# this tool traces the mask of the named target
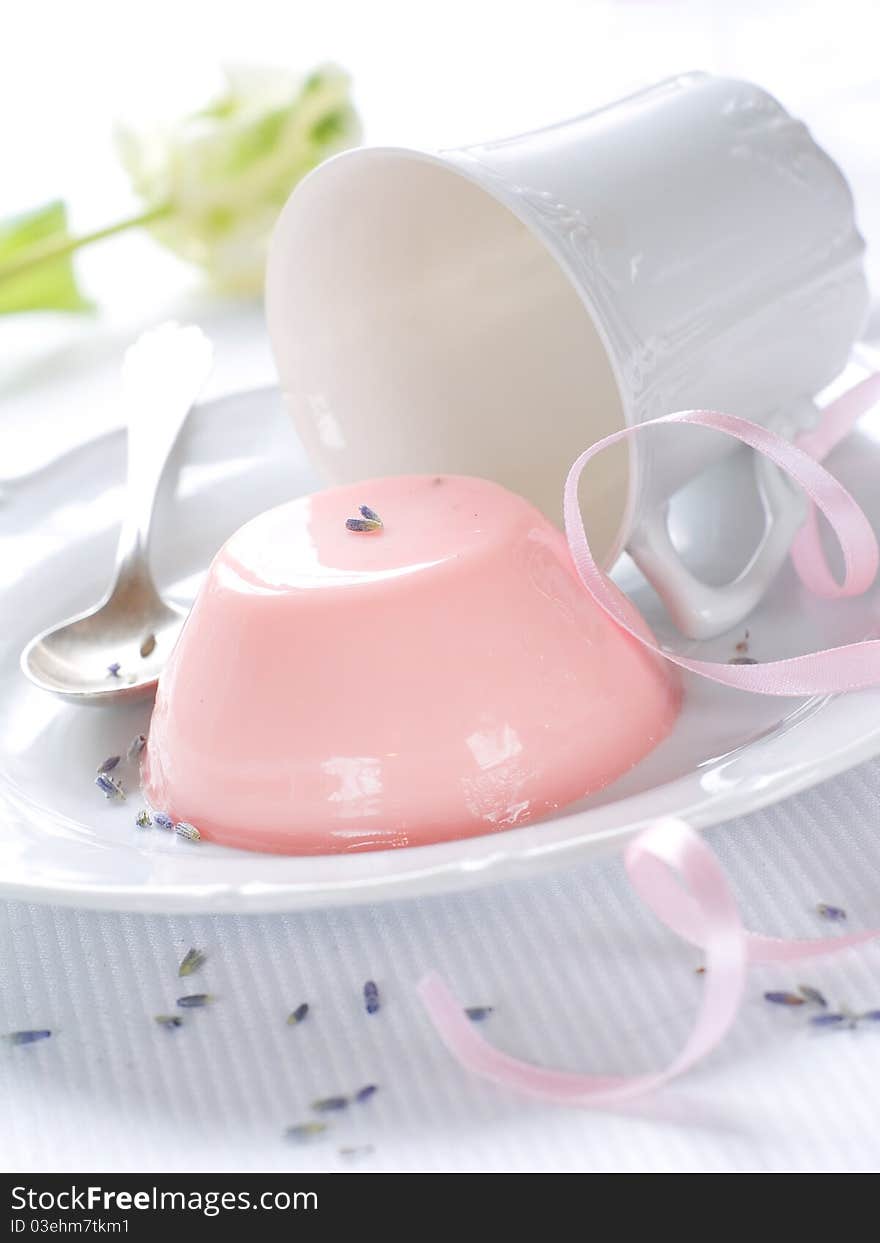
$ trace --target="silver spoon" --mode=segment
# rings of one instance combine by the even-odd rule
[[[143,334],[125,353],[122,376],[128,431],[127,508],[117,546],[115,575],[108,591],[98,605],[39,634],[26,645],[21,657],[21,668],[35,685],[78,704],[107,703],[151,694],[186,617],[186,611],[161,600],[148,566],[148,539],[157,488],[174,442],[210,371],[214,354],[211,344],[198,327],[168,323]]]

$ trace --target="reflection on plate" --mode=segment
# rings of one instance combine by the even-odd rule
[[[79,709],[42,694],[27,683],[17,667],[20,648],[32,633],[98,598],[110,570],[122,497],[124,442],[121,431],[78,449],[36,473],[0,483],[0,892],[4,897],[119,909],[162,911],[269,911],[400,897],[524,877],[619,846],[657,814],[679,814],[699,828],[766,805],[880,752],[880,691],[803,701],[752,696],[691,678],[681,718],[671,736],[623,779],[554,819],[465,841],[367,854],[288,858],[195,845],[158,831],[139,831],[133,823],[138,800],[106,804],[92,783],[97,762],[120,749],[149,723],[148,705]],[[256,512],[317,486],[275,391],[268,388],[209,403],[194,412],[175,452],[158,502],[153,549],[157,579],[171,597],[188,602],[210,557],[233,530]],[[677,501],[672,521],[692,568],[721,582],[745,562],[759,535],[761,512],[746,522],[752,488],[750,459],[745,451],[693,486]],[[865,637],[878,630],[878,594],[832,605],[806,595],[788,566],[749,623],[749,653],[760,661]],[[864,424],[828,462],[880,529],[880,418]],[[624,558],[615,574],[663,639],[679,646],[650,590]],[[700,646],[708,658],[728,659],[743,636],[742,630]]]

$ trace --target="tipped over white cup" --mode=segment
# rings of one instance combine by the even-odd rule
[[[675,410],[705,406],[747,417],[792,437],[816,421],[813,397],[843,369],[869,301],[851,193],[842,173],[801,124],[757,86],[694,73],[672,79],[594,113],[514,138],[436,154],[392,148],[361,148],[321,165],[296,188],[279,219],[270,250],[266,298],[268,325],[285,401],[312,461],[331,484],[382,475],[435,472],[484,476],[520,493],[559,523],[564,479],[575,456],[601,436]],[[739,577],[719,587],[700,581],[684,566],[668,534],[669,498],[735,447],[731,439],[701,428],[651,431],[602,455],[585,473],[580,493],[587,532],[598,561],[609,570],[625,548],[657,589],[681,631],[706,638],[736,625],[756,605],[781,566],[804,513],[803,500],[764,458],[755,464],[766,514],[765,536]]]

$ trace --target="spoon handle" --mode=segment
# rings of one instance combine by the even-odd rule
[[[181,326],[171,321],[145,333],[126,351],[122,369],[123,390],[128,427],[126,509],[117,548],[116,569],[111,595],[133,589],[155,593],[147,559],[150,528],[156,493],[169,455],[182,426],[211,369],[214,348],[197,326]]]

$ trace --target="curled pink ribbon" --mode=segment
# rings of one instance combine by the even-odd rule
[[[496,1050],[470,1022],[461,1004],[438,974],[430,973],[418,986],[419,995],[441,1039],[463,1067],[496,1083],[544,1100],[590,1108],[624,1102],[652,1091],[686,1071],[715,1048],[736,1019],[749,963],[790,962],[836,951],[880,937],[880,930],[806,941],[791,941],[746,932],[722,869],[698,834],[682,821],[666,817],[642,832],[625,849],[625,867],[635,891],[665,925],[705,951],[706,983],[698,1015],[681,1052],[664,1068],[651,1074],[631,1077],[579,1074],[540,1067]],[[584,452],[572,466],[565,485],[564,508],[567,537],[577,573],[596,602],[636,640],[681,667],[725,685],[770,695],[833,693],[880,684],[880,640],[870,640],[756,666],[733,666],[687,658],[658,647],[646,627],[635,629],[589,549],[576,492],[583,468],[598,452],[652,425],[686,423],[718,429],[764,454],[804,489],[813,504],[792,548],[792,557],[800,578],[809,589],[826,598],[863,593],[873,582],[879,565],[876,536],[854,499],[818,462],[846,435],[860,416],[880,399],[880,374],[874,374],[842,396],[825,411],[821,425],[794,445],[750,421],[706,409],[673,414],[609,435]],[[817,511],[824,513],[844,553],[844,580],[837,584],[827,564],[819,538]]]
[[[874,373],[850,389],[824,410],[821,421],[813,431],[802,434],[797,441],[797,447],[817,461],[822,461],[851,430],[860,417],[880,400],[880,373]],[[818,518],[815,505],[811,505],[805,522],[793,542],[791,553],[795,567],[804,585],[816,595],[831,598],[842,594],[828,568],[819,539]]]
[[[686,940],[704,949],[706,970],[704,993],[692,1030],[681,1051],[665,1068],[650,1074],[630,1077],[581,1074],[546,1068],[522,1061],[493,1048],[468,1018],[461,1004],[439,975],[431,972],[418,986],[419,995],[441,1039],[464,1068],[498,1084],[547,1101],[584,1107],[600,1107],[624,1102],[653,1091],[692,1067],[718,1045],[734,1022],[743,993],[748,963],[791,962],[875,940],[880,932],[869,931],[818,940],[789,941],[752,934],[744,930],[734,898],[720,865],[698,834],[681,820],[666,818],[643,831],[625,850],[625,866],[633,888],[664,924]]]
[[[714,411],[694,410],[669,415],[610,434],[586,450],[573,464],[565,484],[564,511],[567,538],[577,573],[594,599],[618,624],[641,643],[681,667],[725,685],[764,694],[789,696],[836,693],[880,684],[880,640],[869,640],[759,665],[731,665],[688,658],[659,647],[645,627],[634,629],[616,593],[594,560],[589,547],[578,502],[578,483],[585,464],[606,448],[647,428],[665,424],[694,424],[720,431],[764,454],[805,491],[813,505],[807,520],[798,534],[792,552],[799,575],[808,587],[825,596],[851,596],[863,593],[874,582],[880,558],[876,537],[863,512],[844,487],[805,449],[748,420]],[[858,417],[880,399],[880,374],[875,374],[846,393],[824,413],[819,435],[813,437],[813,450],[825,454],[847,433]],[[818,534],[817,509],[825,515],[843,551],[845,575],[842,583],[837,585],[825,560]]]

